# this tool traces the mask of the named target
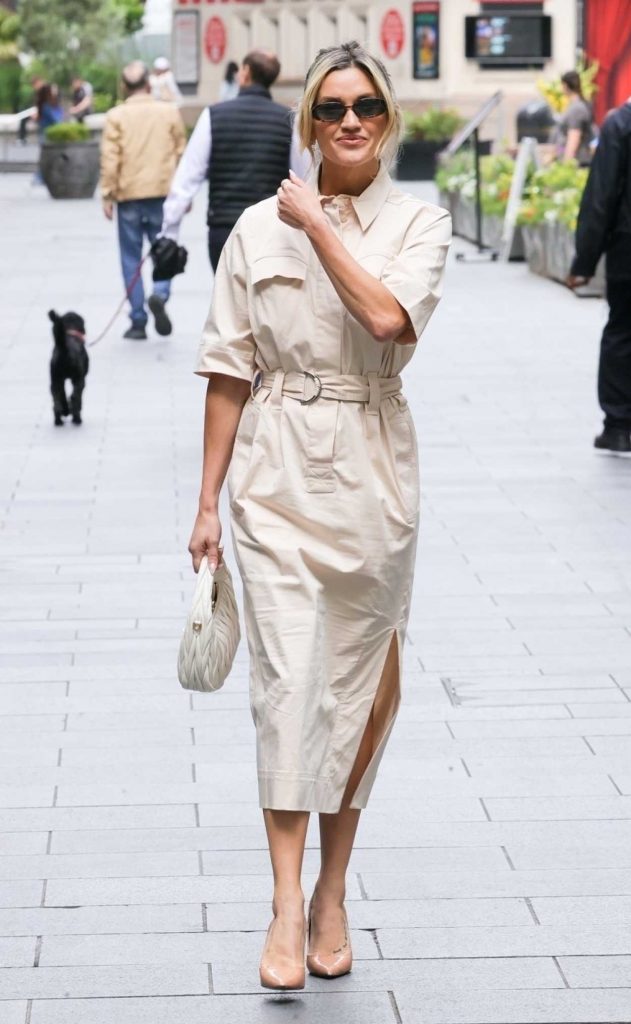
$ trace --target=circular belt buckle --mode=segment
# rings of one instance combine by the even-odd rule
[[[301,399],[299,404],[306,405],[311,404],[320,397],[323,387],[321,379],[318,374],[311,371],[303,371],[305,378],[311,379],[314,383],[317,389],[315,393],[310,397]]]

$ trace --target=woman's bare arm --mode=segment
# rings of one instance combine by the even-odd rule
[[[279,199],[279,215],[282,220],[294,227],[304,230],[317,254],[320,261],[345,307],[375,340],[384,343],[394,341],[401,344],[415,343],[416,339],[408,314],[387,287],[367,271],[353,258],[333,231],[314,193],[292,173],[291,180],[283,189]]]
[[[250,392],[250,383],[243,379],[215,373],[208,383],[205,408],[203,470],[198,513],[189,545],[195,571],[198,571],[202,556],[207,555],[212,572],[220,560],[219,545],[221,530],[218,514],[219,494],[229,467],[238,426],[244,406]]]

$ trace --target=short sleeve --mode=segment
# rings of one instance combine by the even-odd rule
[[[571,104],[567,111],[565,121],[567,129],[575,129],[583,131],[590,123],[589,113],[584,104],[579,102]]]
[[[385,285],[408,314],[418,340],[427,324],[442,294],[442,283],[446,258],[451,239],[451,215],[446,211],[434,208],[421,207],[408,227],[401,252],[385,266],[381,276],[381,283]]]
[[[253,376],[256,347],[250,325],[246,286],[246,269],[240,221],[232,231],[223,250],[216,272],[211,307],[201,339],[195,373],[208,378],[213,373],[219,373],[251,381]]]

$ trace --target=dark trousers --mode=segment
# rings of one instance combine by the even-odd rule
[[[602,335],[598,376],[598,395],[599,403],[605,415],[605,426],[631,429],[631,279],[627,280],[607,280],[606,296],[609,307],[609,316]]]
[[[234,225],[215,225],[208,228],[208,244],[209,256],[213,272],[216,272],[221,253]]]

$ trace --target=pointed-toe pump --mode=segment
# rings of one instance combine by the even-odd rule
[[[275,952],[272,947],[272,934],[275,921],[271,922],[268,930],[259,968],[261,987],[278,991],[303,989],[305,985],[305,968],[304,951],[306,936],[306,925],[303,923],[302,938],[303,957],[299,962],[285,955]]]
[[[346,911],[342,908],[343,933],[341,942],[337,948],[332,950],[321,950],[316,949],[312,939],[312,922],[313,908],[310,904],[309,913],[308,936],[308,949],[306,961],[308,971],[311,975],[323,978],[338,978],[351,972],[353,960],[349,926]]]

